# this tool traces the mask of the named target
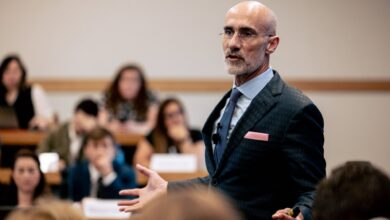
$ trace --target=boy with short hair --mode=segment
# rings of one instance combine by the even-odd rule
[[[70,169],[69,182],[69,196],[75,201],[79,201],[85,197],[92,197],[106,199],[113,199],[120,198],[117,193],[122,189],[136,187],[136,180],[134,172],[132,168],[125,164],[120,164],[114,160],[116,153],[115,141],[114,137],[107,129],[100,127],[96,127],[88,133],[83,141],[81,151],[84,155],[85,159],[78,162],[74,167]]]

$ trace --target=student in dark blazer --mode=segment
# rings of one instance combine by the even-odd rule
[[[127,211],[137,210],[149,202],[150,198],[156,195],[187,187],[194,187],[198,184],[204,184],[217,188],[231,197],[247,219],[311,219],[311,207],[315,193],[315,187],[319,180],[325,176],[325,160],[323,154],[323,119],[320,112],[310,99],[296,89],[291,87],[284,82],[276,71],[269,66],[270,55],[276,50],[280,39],[276,34],[276,18],[271,9],[256,1],[246,1],[237,4],[226,13],[223,37],[223,46],[228,73],[235,76],[233,89],[226,94],[211,113],[204,126],[202,132],[206,148],[206,162],[209,175],[203,178],[169,183],[164,180],[153,171],[140,166],[136,167],[150,178],[146,188],[121,191],[125,195],[140,195],[141,199],[121,202],[122,210]]]
[[[133,169],[127,165],[117,163],[115,160],[115,153],[116,149],[113,135],[107,130],[100,127],[96,127],[87,134],[82,145],[82,150],[86,160],[79,161],[75,166],[70,169],[69,176],[69,193],[71,198],[75,201],[79,201],[85,197],[91,197],[105,199],[111,199],[124,198],[118,195],[118,193],[121,189],[135,187],[136,183],[135,175]]]

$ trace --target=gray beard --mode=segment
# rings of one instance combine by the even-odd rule
[[[244,61],[236,64],[232,64],[227,62],[225,63],[227,71],[230,75],[238,76],[236,75],[243,75],[250,74],[258,69],[259,67],[246,66]]]

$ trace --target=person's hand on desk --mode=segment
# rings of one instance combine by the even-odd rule
[[[120,211],[129,212],[137,211],[141,209],[150,202],[150,201],[159,196],[167,193],[167,188],[168,182],[163,179],[154,171],[142,166],[138,164],[136,167],[139,172],[148,177],[148,181],[146,186],[142,188],[129,189],[125,190],[122,190],[118,193],[121,195],[128,196],[138,196],[138,198],[130,200],[125,200],[118,202],[119,208]]]
[[[300,210],[294,210],[290,208],[284,208],[286,209],[281,209],[277,211],[272,215],[272,219],[277,220],[303,220],[304,218],[301,212],[298,211]],[[297,212],[300,214],[295,213],[293,212]],[[297,217],[294,217],[295,216]]]
[[[29,128],[32,129],[40,130],[44,130],[49,127],[52,122],[50,120],[40,116],[36,116],[32,118],[29,123]]]

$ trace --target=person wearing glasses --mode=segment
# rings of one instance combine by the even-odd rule
[[[156,196],[184,188],[205,185],[216,188],[231,198],[243,213],[246,219],[281,219],[285,220],[298,219],[311,219],[311,209],[316,185],[325,175],[325,161],[323,153],[323,119],[321,113],[311,100],[301,92],[285,83],[277,71],[270,66],[270,58],[277,48],[280,40],[276,32],[277,17],[270,8],[256,1],[245,1],[237,4],[226,13],[222,43],[228,73],[234,77],[233,87],[216,106],[205,123],[202,132],[206,148],[205,158],[209,175],[205,177],[175,182],[167,182],[154,171],[138,165],[138,169],[149,178],[147,186],[143,188],[124,190],[119,194],[140,196],[136,199],[120,202],[121,210],[131,211],[140,209]]]
[[[168,98],[161,103],[157,116],[157,123],[155,128],[144,138],[139,141],[134,157],[134,163],[148,167],[153,153],[175,153],[192,154],[196,155],[198,164],[198,169],[203,169],[204,165],[204,145],[201,132],[198,130],[189,128],[188,123],[186,119],[183,105],[178,99],[172,98]]]

